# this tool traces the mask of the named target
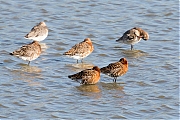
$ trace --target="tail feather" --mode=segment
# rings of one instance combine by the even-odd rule
[[[117,40],[115,41],[118,42],[122,41],[123,37],[121,37]]]
[[[73,75],[69,75],[68,78],[73,79]]]
[[[76,74],[72,75],[69,75],[68,78],[69,78],[80,83],[81,85],[83,82],[83,80],[81,80],[82,78],[80,75]]]
[[[9,55],[13,55],[13,53],[9,53]]]
[[[28,33],[25,37],[24,35],[24,38],[28,38]]]
[[[70,75],[67,77],[73,80],[75,80],[82,79],[81,74],[80,76],[78,72],[77,74],[71,75]]]
[[[70,55],[72,54],[68,52],[64,52],[63,55]]]

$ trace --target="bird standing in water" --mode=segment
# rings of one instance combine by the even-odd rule
[[[38,41],[33,41],[32,43],[24,45],[20,48],[9,54],[15,56],[22,59],[26,61],[30,61],[28,63],[29,66],[30,62],[31,61],[32,61],[38,58],[40,55],[42,51],[41,50],[41,46],[40,46]]]
[[[133,45],[139,42],[140,42],[141,39],[146,40],[150,39],[149,38],[149,34],[147,32],[140,28],[136,27],[135,27],[131,29],[126,31],[123,35],[122,37],[121,37],[117,40],[115,41],[126,44],[130,44],[131,46],[131,50],[133,50]]]
[[[85,85],[90,84],[96,84],[100,79],[100,71],[99,67],[95,66],[91,69],[87,69],[73,75],[70,75],[67,77],[73,80],[77,80],[75,81],[81,80],[80,84],[87,84]]]
[[[76,44],[70,49],[68,51],[62,54],[65,55],[74,59],[77,59],[77,64],[78,62],[78,60],[82,59],[81,60],[82,63],[83,58],[87,57],[87,56],[93,52],[94,48],[92,44],[92,42],[90,38],[85,38],[87,39],[83,39],[85,40],[81,42],[77,44]]]
[[[111,63],[107,66],[100,69],[102,73],[103,73],[111,77],[114,77],[114,80],[112,81],[116,82],[117,78],[118,77],[124,75],[128,70],[128,63],[126,59],[127,58],[121,58],[118,62],[112,63]]]

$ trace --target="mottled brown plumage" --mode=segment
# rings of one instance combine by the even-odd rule
[[[114,80],[112,81],[116,82],[117,78],[118,77],[124,75],[128,70],[128,63],[126,59],[125,58],[121,58],[118,62],[112,63],[107,66],[100,69],[102,73],[107,74],[109,76],[114,77]]]
[[[96,84],[100,79],[100,69],[96,66],[95,66],[91,69],[87,69],[73,75],[70,75],[67,77],[73,79],[71,80],[76,80],[76,81],[80,80],[81,82],[79,83],[84,84]]]
[[[90,38],[85,38],[87,39],[83,39],[85,40],[81,42],[73,46],[73,47],[63,54],[64,55],[69,56],[67,57],[71,57],[78,60],[77,61],[81,59],[81,60],[86,57],[90,54],[91,54],[94,49],[93,45],[92,44],[92,40],[91,42]]]
[[[123,35],[122,37],[121,37],[117,40],[115,41],[126,44],[130,44],[131,46],[131,51],[133,49],[133,45],[139,42],[140,42],[141,38],[144,40],[148,40],[149,38],[149,34],[147,32],[140,28],[136,27],[135,27],[131,29],[126,31]]]
[[[40,55],[41,53],[41,46],[40,46],[38,41],[33,41],[32,43],[25,45],[11,53],[9,54],[15,56],[24,60],[29,61],[28,64],[29,66],[30,61],[37,59]]]
[[[46,22],[40,22],[38,25],[34,26],[31,30],[24,38],[27,39],[31,39],[35,41],[41,41],[45,39],[48,35],[48,29],[45,23]]]

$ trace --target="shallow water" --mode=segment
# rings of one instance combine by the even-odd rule
[[[110,1],[104,0],[98,1],[90,1],[84,0],[74,1],[70,0],[66,1],[46,0],[42,1],[32,0],[34,1],[22,1],[18,0],[14,1],[7,0],[0,2],[1,6],[0,23],[0,47],[0,104],[0,119],[87,119],[178,119],[179,115],[179,72],[178,68],[179,64],[179,35],[178,6],[177,2],[164,0],[156,1],[147,0],[141,1]],[[73,74],[87,68],[90,68],[95,65],[102,67],[108,65],[109,63],[117,61],[124,56],[129,62],[129,71],[123,76],[118,78],[117,83],[113,83],[113,79],[101,73],[101,78],[99,83],[95,85],[84,86],[67,78],[68,75]],[[44,49],[42,55],[37,59],[31,62],[30,66],[25,65],[29,62],[8,55],[8,53],[31,41],[23,38],[30,29],[36,24],[44,20],[49,28],[49,35],[42,43]],[[95,49],[91,55],[84,59],[84,63],[75,64],[77,61],[62,55],[62,54],[75,44],[82,41],[87,37],[91,38]],[[141,27],[149,33],[150,37],[148,41],[142,41],[135,45],[132,52],[129,45],[122,44],[115,42],[124,32],[134,26]]]

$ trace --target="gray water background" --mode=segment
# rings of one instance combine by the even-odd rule
[[[124,1],[116,0],[101,0],[97,1],[93,0],[60,0],[28,0],[24,1],[18,0],[7,0],[5,1],[0,1],[0,72],[0,119],[24,119],[28,120],[37,119],[122,119],[161,119],[174,120],[179,118],[179,61],[180,57],[179,52],[179,6],[178,1],[166,0],[138,0],[134,1],[128,0]],[[95,65],[102,67],[117,61],[123,57],[127,58],[129,65],[129,71],[123,76],[118,78],[117,83],[113,83],[113,79],[105,75],[101,74],[101,79],[96,85],[84,86],[70,80],[67,76],[78,72],[84,69],[89,68]],[[33,26],[41,21],[45,21],[49,29],[49,35],[42,43],[46,48],[38,59],[31,62],[30,66],[26,66],[27,62],[7,54],[24,45],[32,42],[23,38],[30,30]],[[76,64],[76,60],[61,55],[75,44],[82,41],[87,37],[91,38],[95,49],[91,55],[84,59],[84,63]],[[151,38],[147,41],[142,41],[135,45],[133,51],[130,51],[130,45],[122,44],[115,42],[125,31],[135,26],[140,27],[147,31]]]

